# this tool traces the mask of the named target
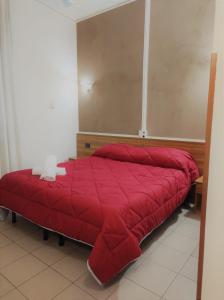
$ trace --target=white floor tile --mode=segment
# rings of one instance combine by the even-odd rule
[[[184,265],[187,261],[189,259],[189,255],[176,250],[168,246],[161,244],[157,250],[152,253],[149,257],[152,260],[160,265],[161,265],[175,272],[179,272]]]
[[[123,276],[127,276],[129,274],[133,272],[145,262],[147,258],[143,255],[141,256],[137,259],[138,260],[134,262],[129,265],[123,272]]]
[[[184,236],[194,239],[199,240],[200,230],[199,226],[194,224],[190,222],[184,222],[178,226],[176,230],[176,232],[183,235]]]
[[[83,290],[85,291],[96,299],[100,300],[104,300],[108,298],[112,293],[116,291],[119,287],[126,279],[117,280],[116,282],[104,287],[99,285],[92,276],[88,273],[87,273],[74,283],[75,285],[79,287]]]
[[[196,283],[180,275],[179,275],[171,285],[168,289],[164,297],[167,300],[195,300],[196,298]]]
[[[198,242],[200,224],[199,215],[186,209],[179,214],[177,213],[149,236],[142,244],[142,256],[108,286],[104,287],[99,286],[93,278],[87,271],[86,264],[90,251],[82,247],[70,247],[68,242],[64,247],[57,247],[57,240],[53,234],[48,242],[42,242],[41,231],[34,225],[18,216],[18,223],[12,225],[9,219],[4,222],[0,222],[0,265],[1,271],[9,272],[5,276],[15,284],[17,284],[40,271],[40,273],[29,279],[19,287],[29,299],[35,299],[42,286],[41,297],[55,297],[64,300],[72,299],[82,300],[86,299],[111,300],[160,300],[195,300],[197,272]],[[14,299],[15,295],[23,299],[22,295],[11,286],[10,282],[2,277],[1,285],[8,297],[2,299]],[[42,271],[42,264],[37,258],[53,267]],[[27,250],[37,257],[26,262]],[[27,265],[22,269],[21,265],[23,261]],[[71,281],[75,284],[70,285]]]
[[[150,238],[150,236],[147,240],[143,241],[143,243],[141,245],[142,251],[142,255],[143,257],[147,257],[151,255],[154,251],[156,251],[161,244],[160,242],[152,240],[151,242]]]
[[[199,245],[193,250],[192,255],[194,258],[198,259],[199,255]]]
[[[137,300],[135,299],[142,300],[158,300],[161,298],[143,288],[128,280],[127,280],[107,299],[110,300]]]
[[[196,282],[197,281],[198,265],[198,260],[195,258],[191,256],[184,266],[180,273],[186,277]]]
[[[163,244],[175,249],[182,252],[190,255],[193,251],[197,245],[197,241],[195,240],[182,235],[176,232],[174,232],[166,238],[163,242]]]
[[[141,286],[151,291],[160,296],[162,296],[164,293],[176,276],[176,273],[173,272],[157,264],[150,260],[148,260],[148,261],[141,265],[138,269],[127,275],[127,279],[128,278],[136,283]]]

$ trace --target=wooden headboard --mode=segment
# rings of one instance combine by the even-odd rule
[[[129,137],[114,136],[100,135],[79,133],[77,135],[77,156],[78,158],[92,155],[96,149],[106,144],[115,143],[119,143],[132,145],[142,147],[142,146],[161,147],[168,147],[175,148],[187,151],[192,155],[196,162],[199,168],[201,175],[203,174],[203,170],[205,150],[205,142],[191,142],[170,140],[154,139],[147,138]]]

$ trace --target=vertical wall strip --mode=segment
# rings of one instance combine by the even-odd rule
[[[76,133],[80,132],[79,131],[79,112],[78,95],[78,62],[78,54],[77,47],[78,49],[77,42],[77,23],[75,23],[75,56],[75,113],[76,118],[75,123]],[[75,150],[76,151],[77,151],[77,144]],[[76,157],[76,152],[75,154]]]
[[[140,131],[140,136],[146,137],[148,135],[147,130],[147,122],[148,102],[148,84],[149,64],[149,50],[150,30],[150,18],[151,4],[151,0],[145,0],[145,14],[144,35],[144,45],[143,66],[143,73],[142,102],[142,127]]]

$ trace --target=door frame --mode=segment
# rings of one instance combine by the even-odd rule
[[[211,57],[209,89],[208,100],[207,115],[206,130],[205,157],[204,161],[203,184],[202,198],[201,215],[200,237],[199,250],[198,272],[197,291],[197,296],[196,300],[201,300],[202,292],[203,270],[204,261],[205,239],[206,220],[207,198],[208,187],[209,171],[210,156],[211,142],[212,127],[213,115],[215,88],[216,79],[217,63],[218,57],[217,53],[212,53]]]

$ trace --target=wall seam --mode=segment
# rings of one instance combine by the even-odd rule
[[[144,41],[143,68],[143,73],[142,94],[142,121],[140,135],[142,136],[146,136],[148,135],[147,130],[147,126],[148,98],[148,84],[149,64],[149,51],[150,31],[150,18],[151,0],[145,0],[145,12],[144,33]]]

